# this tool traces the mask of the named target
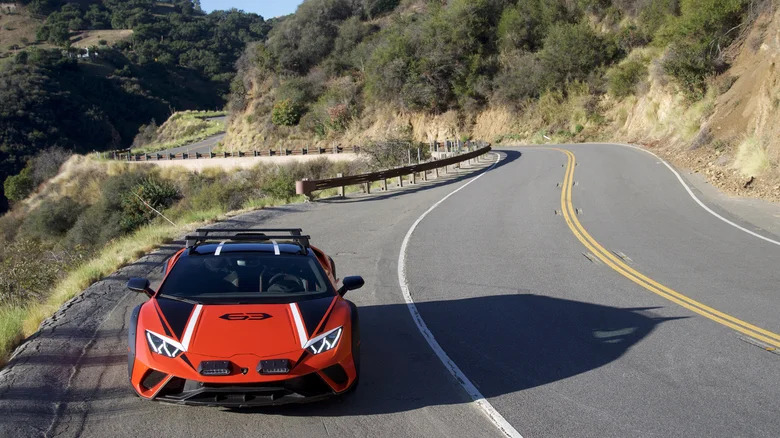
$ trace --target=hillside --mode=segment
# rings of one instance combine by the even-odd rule
[[[244,149],[299,147],[308,144],[359,143],[378,138],[401,137],[423,142],[436,139],[472,137],[499,143],[562,141],[635,141],[659,149],[676,162],[707,173],[720,186],[745,194],[780,199],[777,143],[768,127],[774,127],[777,72],[774,68],[777,2],[738,0],[639,0],[524,1],[494,0],[430,2],[418,0],[382,1],[306,0],[294,15],[273,29],[265,43],[250,46],[238,64],[240,72],[232,86],[231,115],[225,146]]]
[[[155,120],[162,121],[177,110],[213,110],[222,108],[235,72],[234,64],[250,41],[263,40],[273,24],[256,15],[235,10],[204,13],[190,0],[163,3],[150,0],[102,0],[71,2],[55,0],[31,0],[18,3],[12,14],[0,9],[0,41],[0,85],[0,181],[19,173],[30,159],[45,148],[58,147],[82,153],[130,147],[140,126]],[[18,196],[8,196],[15,201],[29,191],[4,184],[0,204],[0,211],[6,211],[6,193],[9,188]]]

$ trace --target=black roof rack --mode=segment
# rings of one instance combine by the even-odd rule
[[[300,246],[303,254],[307,254],[307,251],[310,247],[309,242],[310,236],[301,234],[302,230],[299,228],[294,229],[288,228],[264,229],[220,229],[213,228],[209,229],[197,229],[194,235],[189,235],[185,237],[186,247],[191,249],[202,243],[213,241],[232,241],[255,242],[267,242],[273,240],[290,240]],[[275,234],[265,234],[267,233],[277,233]]]

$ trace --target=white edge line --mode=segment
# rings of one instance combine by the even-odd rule
[[[227,241],[222,241],[218,246],[214,254],[214,256],[220,256],[223,246],[226,242]]]
[[[278,256],[279,254],[280,256],[280,249],[278,244],[277,241],[273,240],[271,240],[272,243],[274,247],[274,254]]]
[[[201,304],[197,304],[191,316],[189,321],[183,338],[181,343],[184,348],[184,351],[188,351],[189,346],[195,326],[197,322],[203,306]]]
[[[404,237],[401,247],[398,260],[398,280],[408,309],[419,330],[429,345],[443,364],[468,394],[476,405],[500,431],[504,436],[512,438],[523,438],[520,433],[493,407],[442,348],[426,325],[413,300],[406,278],[405,267],[407,246],[414,231],[424,218],[447,199],[477,180],[498,164],[501,160],[499,155],[497,161],[485,171],[453,191],[437,202],[421,215],[412,225]]]
[[[773,244],[780,246],[780,242],[764,236],[743,227],[725,218],[711,209],[700,200],[693,192],[681,176],[668,162],[649,150],[643,148],[628,144],[614,143],[617,145],[631,148],[650,154],[661,162],[676,176],[678,180],[693,200],[706,211],[722,221],[732,226],[753,236]]]
[[[304,328],[299,310],[296,303],[290,303],[290,307],[291,309],[298,334],[300,343],[302,348],[306,348],[307,340],[307,334]]]

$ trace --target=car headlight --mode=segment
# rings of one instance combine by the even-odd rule
[[[175,358],[181,354],[184,350],[184,347],[179,343],[174,340],[147,330],[146,332],[146,336],[150,349],[155,353],[171,358]]]
[[[331,350],[337,346],[342,333],[342,326],[329,331],[312,339],[306,344],[306,349],[313,354],[319,354]]]

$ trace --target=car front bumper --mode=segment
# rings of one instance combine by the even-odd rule
[[[159,390],[154,399],[161,402],[190,405],[227,407],[232,408],[237,408],[284,405],[284,404],[312,402],[328,398],[337,394],[316,372],[302,376],[280,381],[264,383],[222,384],[207,383],[173,377],[168,380]]]

